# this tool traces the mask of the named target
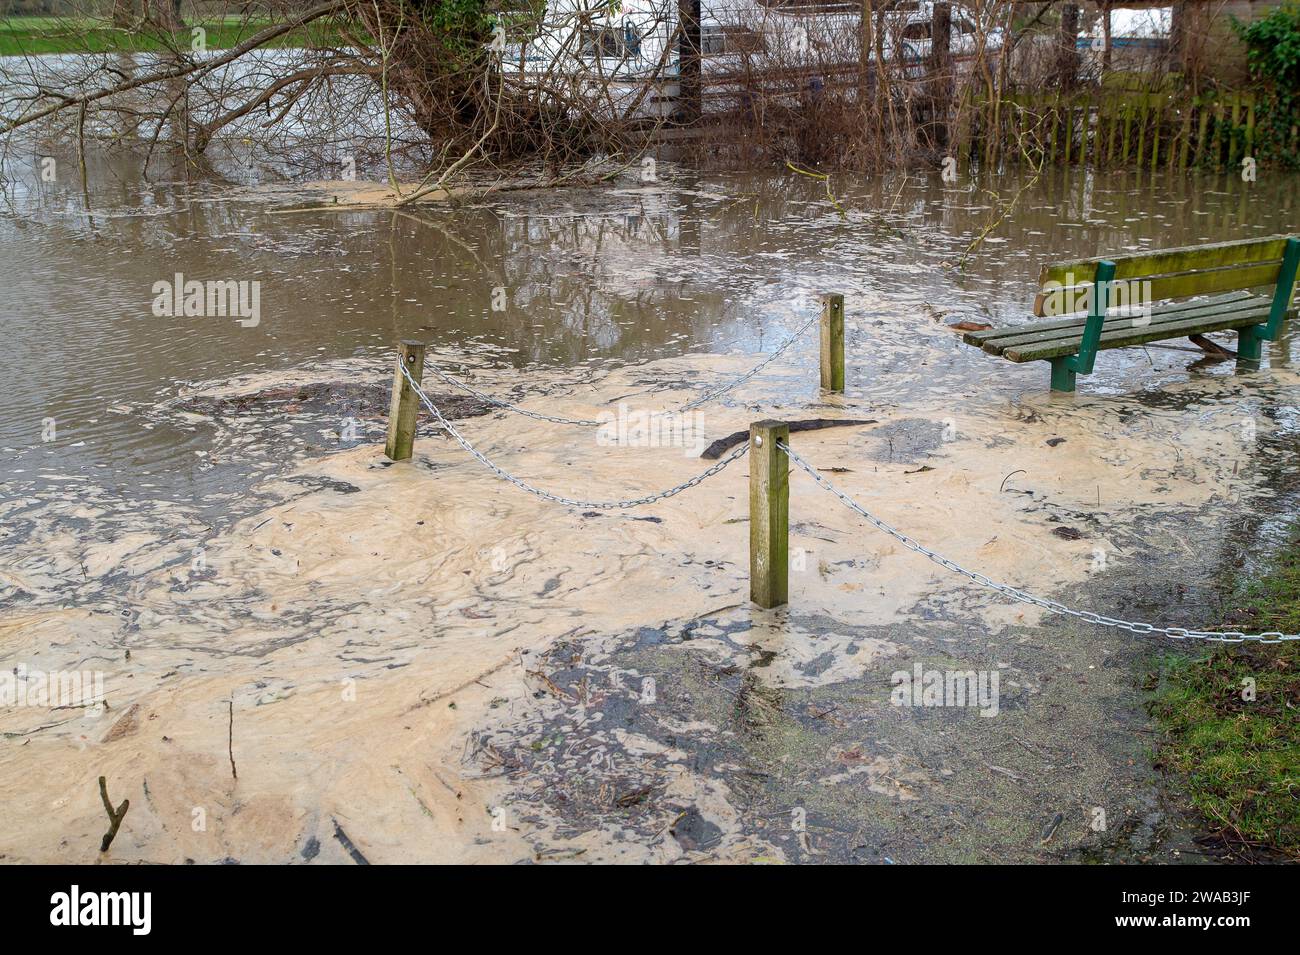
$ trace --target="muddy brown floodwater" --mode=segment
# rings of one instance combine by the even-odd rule
[[[821,291],[846,295],[849,392],[820,395],[813,336],[684,423],[699,429],[685,445],[612,444],[596,431],[512,415],[430,378],[432,396],[475,446],[520,478],[561,495],[600,502],[650,494],[701,472],[700,448],[761,418],[855,418],[872,423],[795,435],[794,447],[853,498],[908,534],[987,576],[1087,609],[1174,626],[1213,626],[1287,519],[1295,497],[1296,353],[1288,333],[1254,374],[1165,347],[1106,352],[1074,396],[1048,394],[1046,366],[1014,366],[962,345],[948,322],[1026,320],[1041,261],[1294,231],[1295,177],[1052,172],[958,271],[951,264],[1019,182],[1015,175],[943,186],[934,174],[831,178],[842,218],[818,184],[797,176],[700,176],[662,166],[663,180],[384,212],[273,212],[311,191],[141,180],[125,166],[97,164],[87,217],[78,187],[19,179],[0,227],[6,286],[0,403],[0,656],[7,671],[102,674],[106,706],[7,705],[0,709],[0,859],[67,862],[734,861],[1200,861],[1193,831],[1162,790],[1138,683],[1162,641],[1055,617],[957,578],[872,528],[797,470],[791,475],[791,603],[770,613],[748,605],[746,458],[676,498],[629,511],[555,505],[497,479],[424,417],[413,463],[391,465],[381,447],[394,342],[427,340],[431,358],[488,394],[570,419],[672,410],[748,370],[815,311]],[[153,285],[175,277],[260,283],[259,321],[153,315]],[[896,706],[893,674],[917,668],[997,677],[995,706]],[[105,855],[98,776],[132,808]]]

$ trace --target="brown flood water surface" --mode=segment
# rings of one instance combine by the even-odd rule
[[[1181,626],[1214,626],[1250,546],[1273,531],[1293,498],[1297,375],[1289,336],[1254,374],[1166,348],[1104,352],[1074,397],[1048,394],[1046,365],[1015,366],[960,344],[950,320],[1025,321],[1041,261],[1291,231],[1292,179],[1072,173],[1040,182],[960,272],[947,266],[995,211],[984,188],[1015,192],[1015,176],[943,189],[934,175],[832,181],[844,219],[815,184],[783,177],[667,176],[661,184],[503,196],[481,203],[394,212],[268,214],[266,191],[105,180],[89,220],[62,194],[29,195],[0,226],[12,289],[5,306],[0,654],[7,670],[102,672],[108,709],[0,708],[0,857],[13,861],[94,862],[105,822],[95,779],[133,805],[108,857],[115,861],[1001,861],[1190,857],[1185,822],[1161,798],[1136,678],[1159,640],[1063,620],[962,581],[877,532],[796,470],[791,476],[791,604],[773,613],[748,606],[747,459],[673,499],[628,512],[554,505],[497,479],[427,421],[413,463],[390,465],[381,452],[393,344],[404,337],[429,341],[431,358],[484,391],[548,414],[583,419],[672,409],[746,371],[815,312],[820,291],[846,294],[849,393],[819,394],[814,333],[755,378],[685,421],[709,442],[763,418],[854,417],[874,423],[795,436],[797,450],[881,519],[991,578],[1104,613]],[[425,377],[464,435],[507,471],[559,495],[594,501],[642,496],[699,474],[698,446],[612,446],[592,429],[540,422],[487,406]],[[153,316],[151,286],[175,275],[261,282],[260,322]],[[890,674],[916,665],[999,674],[999,713],[890,705]]]

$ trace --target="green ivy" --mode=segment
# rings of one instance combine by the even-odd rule
[[[1247,48],[1247,62],[1252,80],[1260,87],[1265,97],[1257,114],[1255,137],[1257,158],[1274,161],[1291,168],[1300,168],[1300,153],[1292,141],[1291,129],[1300,119],[1300,44],[1300,6],[1288,5],[1275,9],[1268,16],[1246,24],[1233,20],[1234,29]]]
[[[415,7],[426,27],[438,40],[445,51],[456,59],[476,60],[481,58],[483,49],[491,38],[496,17],[485,0],[418,0]]]

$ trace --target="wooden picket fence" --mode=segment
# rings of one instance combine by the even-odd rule
[[[1071,93],[1053,91],[1004,94],[1005,139],[1013,144],[1023,141],[1036,143],[1048,165],[1086,163],[1101,166],[1186,169],[1190,166],[1234,168],[1255,151],[1258,102],[1253,92],[1210,92],[1192,98],[1174,89],[1132,90],[1119,87],[1102,87]],[[1290,129],[1290,151],[1295,152],[1300,136],[1295,124]],[[1005,153],[1014,160],[1014,148]]]

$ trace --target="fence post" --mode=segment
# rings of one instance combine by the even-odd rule
[[[820,325],[820,347],[821,351],[820,368],[821,389],[843,393],[845,386],[844,330],[843,296],[839,294],[827,294],[822,296],[822,309]]]
[[[684,125],[690,125],[698,121],[702,116],[701,21],[701,0],[677,0],[678,23],[678,87],[677,120]]]
[[[1080,63],[1077,45],[1080,17],[1080,7],[1076,4],[1070,3],[1065,5],[1061,15],[1058,61],[1058,81],[1062,90],[1071,91],[1076,85]]]
[[[788,563],[789,509],[788,505],[789,471],[787,456],[777,446],[777,441],[789,443],[789,425],[772,419],[752,423],[750,427],[750,553],[751,601],[764,609],[786,604],[788,600]]]
[[[947,2],[937,2],[933,4],[931,27],[931,48],[928,65],[931,118],[935,146],[941,150],[946,150],[949,140],[948,117],[952,91],[951,26],[951,5]]]
[[[385,454],[392,461],[408,460],[412,457],[418,414],[418,398],[402,371],[404,365],[416,383],[422,382],[425,347],[423,343],[404,339],[399,344],[394,373]]]

